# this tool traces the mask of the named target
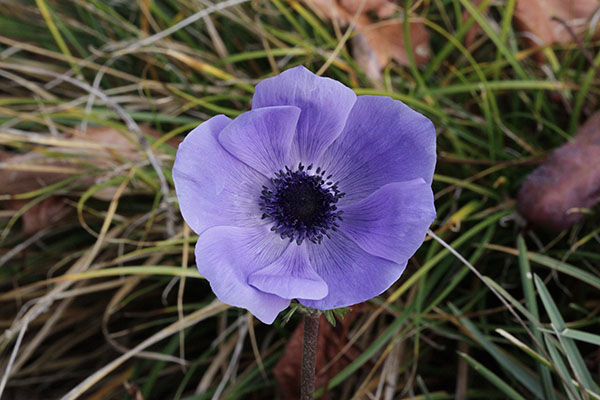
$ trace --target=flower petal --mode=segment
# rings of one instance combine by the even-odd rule
[[[318,300],[298,299],[302,304],[308,307],[325,310],[348,306],[367,300],[382,293],[399,278],[407,263],[399,264],[370,254],[364,251],[343,233],[338,231],[333,233],[330,238],[325,238],[321,244],[306,243],[310,262],[319,276],[325,281],[329,289],[328,295],[322,299]]]
[[[316,273],[309,262],[306,247],[302,245],[290,244],[282,256],[273,263],[260,270],[250,275],[248,279],[248,283],[264,292],[275,294],[283,298],[289,299],[300,298],[318,300],[326,296],[328,292],[328,288],[325,282]]]
[[[278,105],[290,105],[299,107],[302,111],[298,122],[294,144],[296,156],[299,160],[309,164],[317,160],[324,151],[342,131],[349,113],[356,99],[355,93],[349,88],[334,80],[317,76],[302,66],[299,66],[288,70],[275,77],[264,80],[256,86],[252,105],[253,109]]]
[[[213,291],[220,300],[227,304],[248,309],[255,316],[264,323],[271,324],[279,313],[289,305],[289,300],[257,289],[248,284],[248,276],[279,258],[290,242],[282,240],[276,235],[269,231],[268,227],[245,228],[221,226],[208,229],[200,235],[195,249],[197,267],[200,273],[208,280]]]
[[[413,255],[423,242],[427,230],[436,216],[432,188],[421,178],[410,181],[394,183],[385,185],[367,197],[349,206],[342,208],[344,212],[342,221],[339,229],[358,244],[361,248],[371,254],[399,263],[405,262]]]
[[[300,109],[292,106],[280,106],[278,107],[267,107],[250,111],[240,115],[219,134],[218,140],[224,148],[241,161],[268,177],[285,166],[288,161],[296,127],[300,113]]]
[[[368,96],[359,96],[351,112],[344,130],[340,135],[324,153],[319,163],[329,174],[333,174],[333,180],[339,181],[340,191],[347,193],[340,205],[352,203],[366,197],[385,184],[421,178],[431,184],[436,159],[435,146],[435,129],[429,119],[411,109],[401,102],[388,97]]]
[[[173,177],[181,211],[186,222],[198,234],[211,227],[220,225],[253,226],[263,223],[260,218],[261,214],[258,204],[262,185],[266,182],[267,178],[250,168],[227,152],[217,141],[217,135],[232,121],[228,118],[220,114],[203,123],[191,132],[179,146],[173,169]]]

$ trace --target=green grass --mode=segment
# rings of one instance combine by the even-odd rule
[[[337,47],[343,37],[303,4],[292,0],[247,1],[200,15],[201,3],[189,0],[109,1],[8,0],[0,5],[0,155],[35,154],[39,161],[68,161],[66,174],[48,184],[34,185],[9,197],[0,190],[0,362],[0,380],[6,375],[5,398],[131,399],[138,391],[146,399],[281,399],[273,371],[299,319],[265,326],[236,309],[213,303],[214,296],[193,265],[194,236],[180,218],[171,176],[176,144],[193,126],[219,113],[233,117],[250,108],[254,83],[300,63],[352,87],[359,94],[387,95],[403,101],[432,120],[438,130],[438,159],[434,184],[438,217],[431,229],[479,272],[480,276],[430,236],[394,287],[371,301],[349,330],[348,361],[317,394],[328,399],[370,398],[386,380],[396,382],[391,391],[394,399],[600,399],[600,293],[598,212],[593,210],[587,221],[561,234],[525,229],[516,216],[514,202],[519,186],[540,159],[570,138],[600,100],[595,66],[599,63],[598,43],[587,38],[582,44],[596,62],[592,67],[577,45],[545,47],[549,65],[542,69],[514,27],[515,0],[497,3],[488,18],[468,0],[435,0],[416,10],[431,34],[432,58],[426,67],[388,65],[382,85],[374,85],[357,65],[348,46]],[[69,216],[24,234],[24,213],[55,195],[64,200]],[[464,46],[463,37],[474,21],[482,25],[482,36],[471,49]],[[92,134],[108,127],[127,144],[99,143]],[[19,207],[3,207],[12,199],[20,199]],[[412,6],[401,1],[398,15]],[[469,10],[473,18],[462,20],[463,10]],[[0,174],[12,173],[0,163]]]

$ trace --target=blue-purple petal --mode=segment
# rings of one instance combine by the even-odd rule
[[[340,230],[349,237],[368,253],[399,263],[404,263],[413,255],[423,242],[427,231],[436,216],[432,189],[421,177],[412,181],[392,183],[385,185],[367,197],[349,206],[342,208],[344,212]]]
[[[332,232],[331,238],[324,239],[321,244],[306,243],[310,262],[319,276],[325,281],[329,290],[327,296],[320,300],[298,299],[305,306],[317,309],[326,310],[348,306],[365,301],[380,294],[390,287],[401,275],[407,263],[396,263],[383,258],[372,255],[363,250],[351,239],[341,232]]]
[[[274,106],[249,111],[240,115],[220,132],[218,139],[222,146],[229,152],[241,161],[268,177],[272,176],[274,172],[284,168],[288,162],[298,120],[300,113],[300,109],[293,106]]]
[[[436,160],[435,145],[435,130],[430,120],[410,108],[401,102],[388,97],[368,96],[359,96],[351,112],[343,132],[328,148],[318,163],[339,183],[340,189],[347,194],[340,204],[350,204],[366,197],[385,184],[422,178],[427,184],[431,183]]]
[[[182,215],[189,226],[198,234],[213,226],[229,225],[238,226],[255,226],[265,223],[260,219],[261,213],[258,205],[261,187],[268,179],[231,155],[218,143],[217,136],[232,121],[228,118],[219,114],[203,123],[188,134],[178,149],[173,169],[173,178]]]
[[[302,298],[316,300],[321,299],[326,296],[328,292],[328,288],[326,284],[314,270],[310,264],[305,246],[299,246],[292,242],[282,256],[273,263],[255,272],[249,276],[248,283],[260,290],[267,293],[271,293],[283,298],[289,299]]]
[[[213,291],[220,300],[227,304],[247,309],[255,316],[264,323],[271,324],[279,313],[289,305],[290,300],[259,290],[248,284],[248,276],[277,260],[288,246],[288,242],[282,240],[271,232],[266,227],[248,228],[222,226],[209,229],[200,235],[195,250],[197,267],[199,271],[209,282]]]
[[[341,132],[352,107],[356,100],[356,95],[351,89],[334,80],[317,76],[302,66],[298,66],[283,72],[278,76],[264,80],[257,85],[252,104],[253,109],[272,106],[287,105],[299,107],[301,112],[296,131],[294,143],[294,149],[297,160],[309,164],[317,160],[325,150]]]

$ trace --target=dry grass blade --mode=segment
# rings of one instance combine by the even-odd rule
[[[69,281],[58,284],[55,288],[36,303],[20,320],[16,321],[11,328],[5,332],[6,339],[10,340],[10,332],[19,329],[22,333],[31,322],[37,318],[42,313],[46,312],[51,305],[56,301],[56,296],[65,290],[70,285]],[[29,358],[37,347],[51,331],[53,325],[57,322],[72,300],[73,299],[65,299],[58,307],[54,309],[52,315],[24,350],[20,352],[18,360],[14,364],[8,365],[17,372]],[[108,215],[104,222],[101,232],[93,248],[80,259],[80,263],[76,263],[71,269],[73,273],[84,271],[88,269],[103,243],[108,231],[109,226],[118,204],[118,200],[129,181],[126,178],[120,186],[115,195],[109,207]],[[6,375],[8,378],[13,371],[7,367]]]
[[[541,347],[541,345],[529,327],[520,316],[501,294],[494,288],[474,266],[459,253],[443,240],[430,230],[428,230],[428,234],[435,240],[448,250],[465,265],[477,276],[502,303],[506,308],[516,319],[536,344]]]
[[[19,350],[28,325],[24,324],[21,328],[18,335],[16,340],[4,373],[3,372],[2,378],[0,382],[0,398],[3,393],[13,368],[16,357]]]
[[[219,369],[223,369],[226,362],[229,359],[238,339],[237,335],[234,335],[223,343],[216,355],[212,360],[209,365],[198,384],[196,385],[195,394],[203,394],[207,392],[212,384],[215,377],[218,373]]]
[[[78,398],[96,383],[119,366],[129,359],[136,356],[139,352],[156,343],[188,327],[198,323],[208,318],[218,314],[230,307],[218,301],[214,301],[211,305],[199,310],[172,324],[153,335],[128,352],[122,355],[104,367],[93,374],[66,394],[61,400],[73,400]]]
[[[195,22],[208,16],[212,13],[218,11],[240,4],[250,1],[251,0],[227,0],[215,5],[211,5],[205,9],[198,12],[186,18],[172,26],[154,35],[136,42],[119,52],[121,54],[132,52],[134,52],[143,47],[154,43],[161,40],[190,25]]]
[[[182,262],[181,266],[184,270],[188,268],[189,250],[189,243],[190,229],[188,225],[184,223],[183,234],[184,240],[184,244],[182,252]],[[184,317],[183,306],[183,298],[185,287],[186,277],[182,276],[179,281],[179,286],[177,298],[177,303],[178,317],[181,321]],[[185,340],[184,331],[182,330],[179,335],[180,335],[180,359],[185,360]]]
[[[522,228],[514,210],[519,184],[552,150],[572,140],[580,125],[597,111],[600,100],[596,50],[600,13],[598,0],[416,1],[374,0],[113,0],[1,0],[0,5],[0,306],[0,389],[3,399],[65,398],[208,399],[296,399],[297,371],[287,367],[287,380],[277,387],[282,366],[293,366],[300,354],[294,347],[298,316],[266,326],[247,314],[226,311],[193,266],[194,235],[180,218],[170,169],[183,135],[218,113],[233,118],[250,108],[256,82],[300,64],[355,89],[357,95],[391,96],[431,119],[437,130],[437,164],[433,182],[438,219],[430,228],[444,243],[429,236],[390,291],[364,305],[356,317],[357,306],[332,331],[325,329],[324,361],[319,366],[319,398],[351,399],[434,398],[580,398],[582,365],[595,372],[600,364],[593,330],[598,321],[599,206],[572,203],[569,212],[586,213],[572,228],[558,235],[529,229],[527,239],[539,245],[536,252],[514,251],[515,235]],[[536,293],[521,261],[532,260],[532,273],[546,274],[548,294],[570,327],[555,338],[536,309]],[[574,188],[594,166],[588,159],[569,182]],[[581,360],[566,350],[575,340]],[[564,198],[564,190],[553,190],[554,195]],[[481,27],[475,39],[473,25]]]
[[[79,80],[44,69],[30,66],[20,66],[18,69],[22,71],[45,76],[49,76],[68,83],[83,89],[100,98],[108,105],[112,107],[123,120],[128,128],[137,135],[139,143],[147,156],[159,179],[162,197],[165,203],[167,216],[166,227],[166,232],[169,238],[175,236],[174,227],[175,216],[172,205],[169,201],[169,188],[159,160],[155,156],[140,128],[133,118],[122,107],[103,92]]]

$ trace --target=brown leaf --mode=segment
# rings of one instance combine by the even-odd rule
[[[396,6],[392,0],[302,0],[320,16],[324,19],[335,20],[342,26],[346,26],[352,22],[357,12],[362,11],[356,18],[356,39],[352,41],[354,57],[359,65],[373,82],[378,82],[381,78],[381,74],[374,71],[383,69],[392,59],[402,65],[409,66],[409,60],[405,46],[403,24],[402,19],[390,18],[396,10]],[[417,66],[423,66],[429,59],[430,53],[428,32],[421,21],[415,20],[410,22],[411,48]],[[378,18],[374,19],[369,15],[373,12]]]
[[[542,165],[532,172],[522,186],[518,195],[518,209],[521,214],[534,225],[556,231],[564,230],[581,221],[586,215],[583,209],[590,209],[600,202],[600,111],[591,116],[581,128],[573,140],[557,149]]]
[[[464,42],[466,47],[470,47],[475,41],[477,37],[482,31],[480,26],[475,22],[468,30],[465,36]],[[469,19],[470,15],[469,11],[465,10],[462,16],[463,22],[465,22]],[[472,0],[471,2],[477,9],[483,0]],[[480,11],[484,15],[486,15],[489,9],[489,5],[483,10]]]
[[[341,7],[338,0],[302,0],[305,4],[315,12],[321,19],[326,20],[336,20],[345,25],[349,23],[352,19],[352,15],[346,11],[343,7]]]
[[[33,234],[43,229],[56,224],[71,211],[67,204],[59,196],[52,196],[36,204],[24,213],[22,217],[22,231],[28,235]],[[25,200],[12,200],[7,202],[7,208],[15,211],[20,209],[29,202]]]
[[[395,12],[396,6],[393,1],[387,0],[340,0],[338,5],[351,15],[355,14],[359,11],[362,4],[364,2],[362,13],[365,14],[370,12],[374,12],[380,18],[386,18],[391,16]]]
[[[81,164],[82,159],[87,164],[110,171],[128,161],[140,161],[145,155],[135,140],[130,140],[112,128],[99,127],[88,129],[85,135],[77,134],[72,138],[81,141],[86,141],[90,142],[90,148],[53,147],[51,151],[64,155],[64,157],[50,157],[38,152],[15,155],[5,152],[0,152],[0,195],[7,195],[12,196],[40,189],[86,171],[86,167]],[[60,197],[54,196],[41,202],[26,212],[23,216],[23,231],[29,234],[54,224],[67,215],[71,210]],[[95,193],[94,197],[104,200],[112,200],[116,188],[108,187]],[[77,184],[84,187],[95,185],[98,178],[90,175],[85,175],[76,180]],[[4,203],[7,209],[18,210],[28,202],[12,200]],[[158,132],[146,127],[141,127],[145,133],[155,137],[159,136]],[[168,143],[173,146],[177,146],[177,139]]]
[[[359,349],[351,347],[348,352],[325,371],[322,370],[330,361],[334,359],[347,342],[347,334],[351,325],[364,311],[368,307],[363,304],[355,305],[334,328],[322,315],[320,320],[317,347],[316,369],[317,373],[315,387],[319,388],[323,386],[333,377],[361,354]],[[300,396],[300,382],[303,336],[303,323],[301,322],[288,341],[283,355],[275,367],[274,372],[275,377],[278,382],[282,395],[282,400],[297,400]]]
[[[388,20],[380,23],[362,26],[361,30],[365,35],[370,46],[376,55],[380,66],[384,67],[392,58],[401,65],[410,65],[405,45],[403,22],[399,20]],[[419,66],[423,65],[428,61],[430,54],[428,39],[428,34],[422,22],[411,22],[409,26],[411,46],[416,65]]]
[[[559,19],[565,22],[571,29],[575,33],[579,35],[584,34],[589,26],[589,20],[600,5],[599,0],[519,0],[516,5],[515,16],[520,27],[521,31],[529,33],[533,37],[532,42],[540,42],[536,44],[570,43],[573,42],[573,38],[563,23],[556,19]]]
[[[49,159],[42,154],[32,152],[19,155],[14,155],[10,153],[0,151],[0,191],[0,195],[11,195],[23,193],[39,189],[67,178],[78,172],[79,168],[73,168],[73,163],[71,162],[58,159]]]
[[[569,31],[580,37],[584,35],[590,27],[590,20],[600,6],[600,0],[517,0],[514,17],[520,32],[525,33],[531,47],[536,47],[558,43],[565,44],[574,42],[573,36]],[[466,34],[465,41],[467,47],[471,46],[481,31],[479,25],[475,23]],[[466,10],[463,15],[464,21],[470,16]],[[473,0],[473,5],[478,6],[481,0]],[[489,7],[481,12],[486,15]],[[595,38],[600,32],[596,27]],[[544,56],[540,55],[539,59],[543,62]],[[564,26],[568,24],[569,30]]]
[[[352,38],[352,43],[353,57],[369,79],[377,86],[383,86],[378,82],[382,81],[381,63],[379,61],[375,52],[367,40],[364,34],[358,34]]]
[[[0,195],[14,195],[39,189],[85,171],[85,167],[81,166],[78,161],[84,160],[96,166],[109,168],[120,164],[119,156],[128,159],[139,159],[140,157],[134,144],[126,139],[112,128],[90,128],[86,135],[77,135],[73,138],[82,141],[88,141],[93,148],[66,148],[52,147],[53,152],[64,155],[64,157],[49,157],[39,152],[31,152],[24,154],[14,155],[4,152],[0,154],[0,170],[4,172],[0,173]],[[82,181],[88,183],[92,182],[89,177],[84,177]],[[97,144],[105,144],[106,148],[98,148]]]

